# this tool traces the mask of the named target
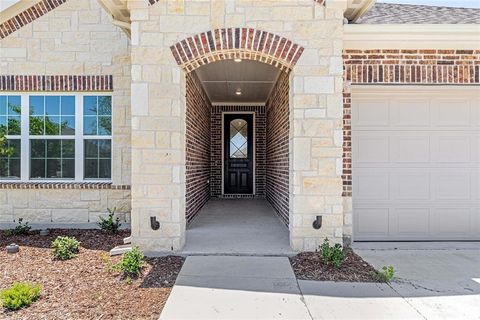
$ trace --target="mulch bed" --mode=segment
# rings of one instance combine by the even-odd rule
[[[156,258],[147,258],[141,276],[129,284],[119,273],[107,270],[108,262],[115,263],[120,260],[121,256],[109,257],[108,251],[115,246],[122,243],[123,238],[131,233],[125,229],[114,235],[110,235],[98,230],[56,230],[50,230],[50,236],[40,236],[37,232],[26,236],[5,236],[0,229],[0,289],[6,288],[16,281],[27,281],[42,284],[42,296],[28,308],[13,312],[9,312],[0,308],[0,319],[157,319],[169,295],[176,278],[184,262],[184,257],[172,256]],[[65,262],[52,259],[51,241],[60,235],[73,236],[81,242],[80,253],[74,258]],[[11,243],[20,244],[20,252],[15,254],[7,254],[5,246]]]
[[[331,281],[360,282],[378,282],[374,276],[375,269],[349,248],[345,248],[344,251],[346,257],[341,267],[338,268],[332,265],[325,264],[322,260],[321,254],[318,252],[307,252],[301,253],[291,258],[290,261],[297,279],[304,280]]]

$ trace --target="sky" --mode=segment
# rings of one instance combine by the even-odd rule
[[[480,8],[480,0],[377,0],[377,2],[388,3],[412,4],[423,5],[439,6],[456,7],[479,8]]]

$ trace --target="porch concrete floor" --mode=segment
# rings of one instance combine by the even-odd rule
[[[290,249],[288,228],[279,220],[268,201],[260,199],[212,199],[201,209],[197,216],[187,229],[186,236],[186,245],[181,253],[187,255],[290,255],[295,253]]]

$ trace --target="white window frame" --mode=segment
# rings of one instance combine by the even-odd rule
[[[21,96],[21,135],[6,135],[6,139],[21,139],[21,161],[20,159],[21,170],[20,179],[0,179],[0,182],[11,183],[23,183],[27,182],[50,183],[83,183],[87,182],[98,183],[111,183],[113,174],[113,135],[84,135],[83,120],[83,97],[88,96],[109,96],[113,98],[112,92],[100,92],[84,92],[80,93],[64,92],[1,92],[0,96]],[[47,135],[29,136],[29,96],[75,96],[75,135]],[[30,179],[30,140],[35,139],[62,139],[75,140],[75,179]],[[111,140],[111,177],[108,179],[84,179],[84,140]],[[112,104],[112,131],[113,129],[113,102]]]

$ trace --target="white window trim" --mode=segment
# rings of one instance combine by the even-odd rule
[[[21,166],[20,179],[0,179],[0,183],[102,183],[111,183],[113,179],[84,179],[84,140],[88,140],[103,139],[111,141],[111,176],[113,176],[113,135],[83,135],[83,96],[111,96],[113,101],[113,97],[112,92],[84,92],[80,93],[64,92],[31,92],[27,93],[23,92],[8,91],[0,93],[0,96],[21,96],[21,135],[6,135],[6,139],[20,139],[21,149]],[[51,136],[47,135],[35,136],[30,137],[29,132],[29,97],[34,95],[49,96],[75,96],[75,135],[61,135]],[[30,139],[66,139],[75,140],[75,179],[30,179]],[[112,104],[112,130],[113,128],[113,102]]]

